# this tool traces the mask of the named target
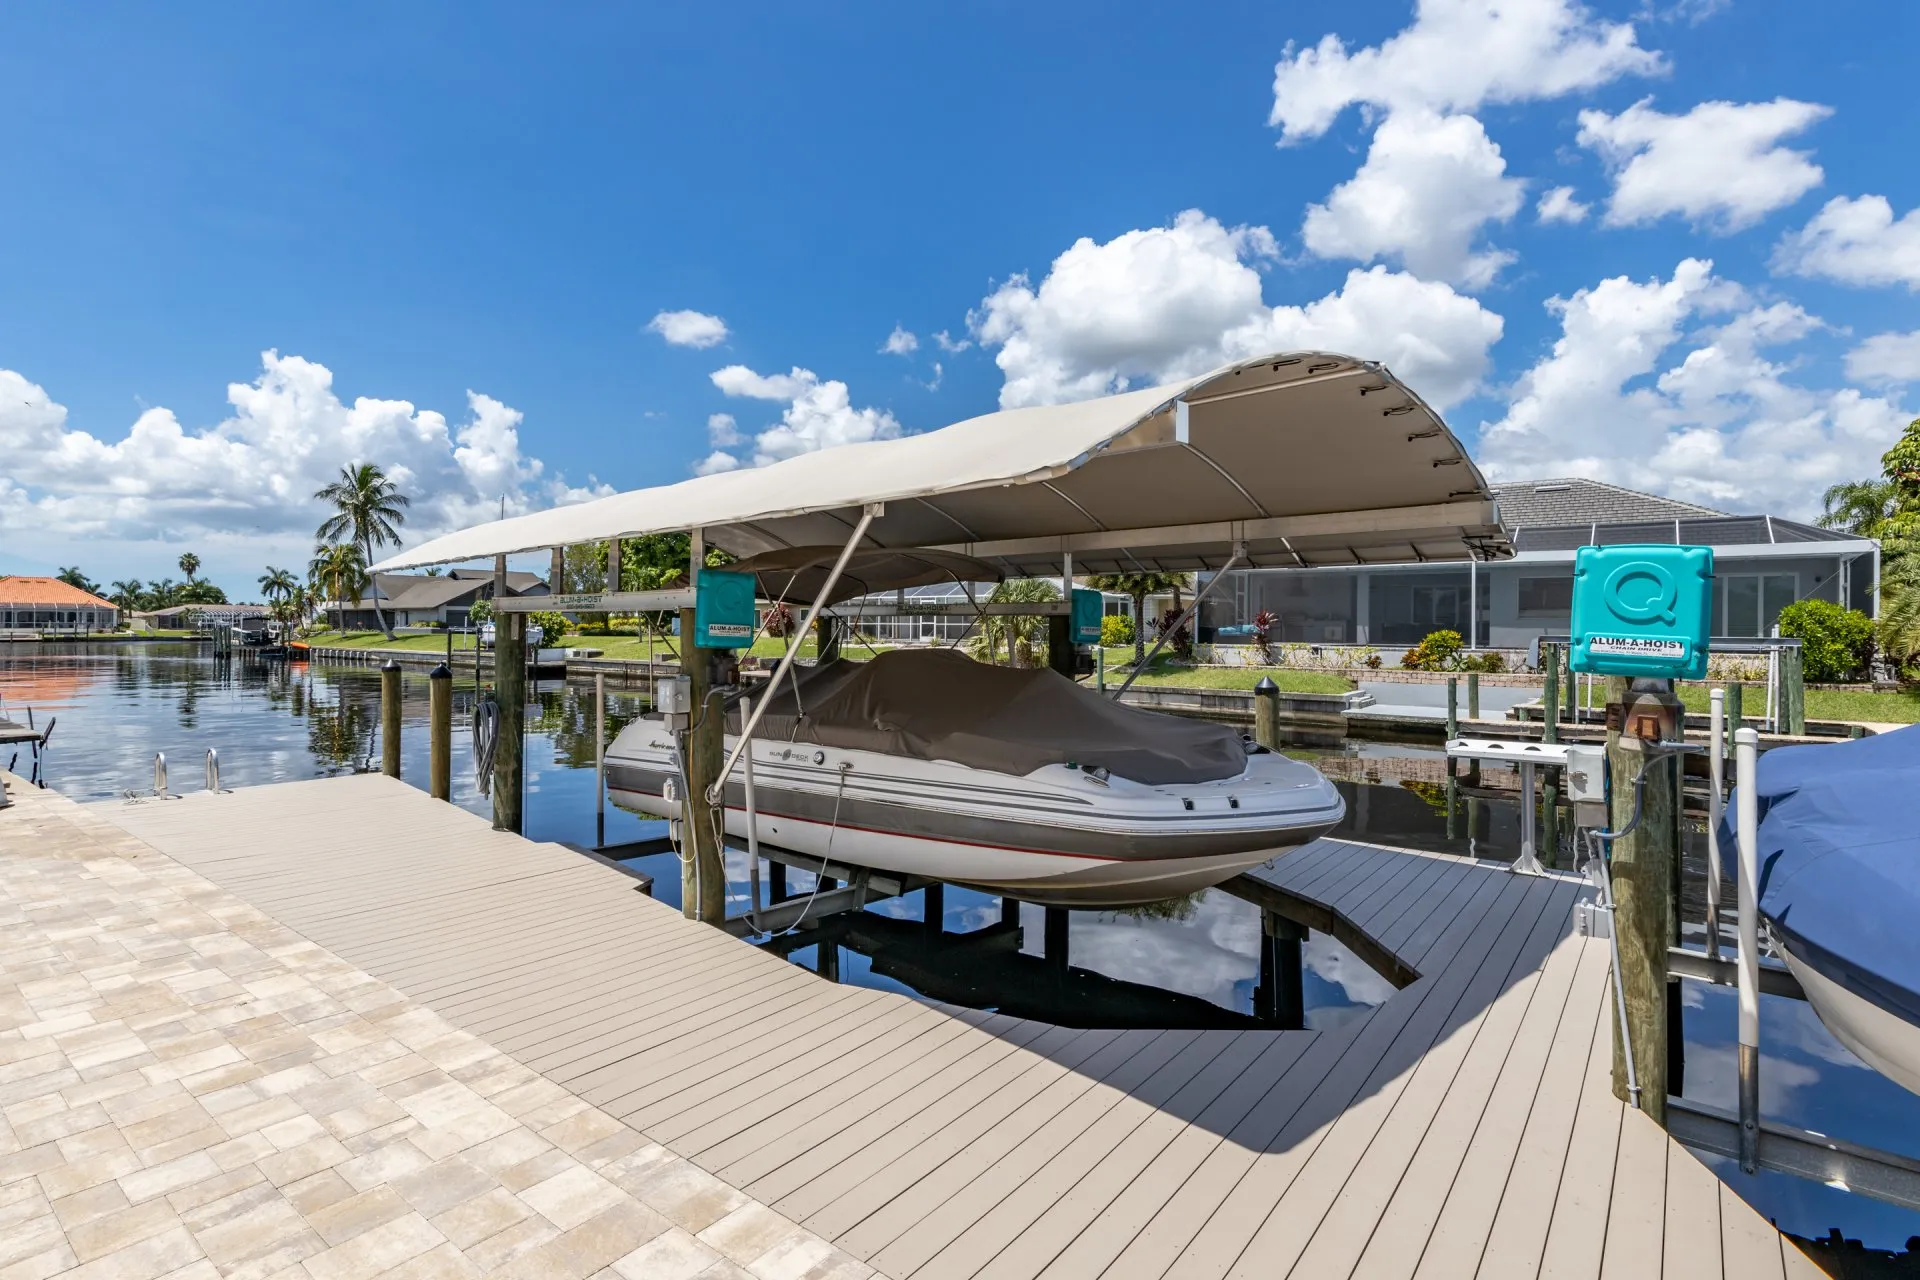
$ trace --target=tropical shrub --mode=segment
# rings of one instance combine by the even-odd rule
[[[1408,651],[1402,659],[1402,667],[1409,670],[1436,671],[1455,669],[1459,655],[1464,648],[1464,640],[1458,632],[1451,630],[1438,630],[1427,635],[1415,648]]]
[[[582,636],[605,636],[609,634],[609,627],[606,622],[580,622],[574,629],[573,633]]]
[[[1193,637],[1190,624],[1179,625],[1177,632],[1172,629],[1180,622],[1183,611],[1168,608],[1163,613],[1160,623],[1161,634],[1168,636],[1167,647],[1181,660],[1191,660],[1193,653]]]
[[[1504,655],[1496,651],[1486,651],[1481,653],[1461,655],[1455,664],[1458,670],[1466,672],[1489,673],[1503,673],[1506,669],[1506,661]]]
[[[564,614],[554,611],[540,611],[527,614],[527,621],[529,629],[535,626],[540,627],[542,632],[541,644],[548,646],[557,645],[561,638],[568,633],[572,625]]]
[[[1801,639],[1805,679],[1817,682],[1834,682],[1856,678],[1868,669],[1871,662],[1875,623],[1865,614],[1825,600],[1805,599],[1784,607],[1779,616],[1780,635]]]
[[[1271,611],[1262,609],[1253,620],[1253,636],[1255,644],[1264,649],[1271,643],[1273,628],[1278,620]]]
[[[1102,617],[1100,642],[1103,647],[1118,647],[1132,644],[1136,635],[1132,619],[1125,615],[1111,614]]]
[[[490,600],[484,599],[476,599],[470,606],[468,612],[469,623],[476,627],[481,625],[493,619],[493,610]]]
[[[770,606],[766,614],[764,630],[768,636],[778,638],[786,637],[795,623],[792,611],[784,602],[777,602]]]

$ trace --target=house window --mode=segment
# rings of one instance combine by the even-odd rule
[[[1781,574],[1734,574],[1717,576],[1715,585],[1713,634],[1736,638],[1760,638],[1770,635],[1781,611],[1797,598],[1797,576],[1791,573]]]
[[[1519,580],[1518,612],[1524,615],[1546,614],[1567,617],[1571,616],[1573,579],[1569,577],[1524,577]]]

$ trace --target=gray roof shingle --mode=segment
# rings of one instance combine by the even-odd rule
[[[1502,524],[1515,529],[1648,522],[1729,515],[1722,511],[1584,478],[1562,478],[1491,485],[1491,490],[1498,502]]]

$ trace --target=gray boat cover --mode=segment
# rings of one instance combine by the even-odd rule
[[[1150,785],[1205,782],[1238,776],[1246,766],[1246,749],[1240,735],[1230,727],[1123,706],[1048,669],[1020,670],[981,664],[951,650],[892,650],[863,663],[839,659],[810,669],[775,692],[755,734],[762,741],[789,741],[950,762],[1021,777],[1047,764],[1073,763]],[[741,728],[737,706],[729,717],[730,732]]]

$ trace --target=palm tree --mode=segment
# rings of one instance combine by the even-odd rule
[[[270,603],[275,621],[283,621],[292,596],[301,589],[298,580],[289,571],[269,565],[266,572],[257,581],[264,596]]]
[[[976,655],[984,651],[988,663],[997,664],[1000,645],[1005,641],[1011,665],[1018,667],[1037,666],[1034,644],[1036,638],[1045,634],[1046,622],[1043,616],[1026,614],[1014,615],[989,614],[980,619],[980,633],[972,643]],[[1050,602],[1060,599],[1060,588],[1053,579],[1016,579],[1001,582],[987,598],[986,604]]]
[[[143,585],[138,579],[117,581],[112,584],[110,599],[119,609],[129,614],[138,609],[142,599]]]
[[[1910,552],[1891,559],[1883,566],[1879,588],[1881,595],[1878,626],[1880,646],[1885,654],[1901,666],[1920,658],[1920,552]]]
[[[368,462],[342,467],[339,479],[317,491],[314,497],[333,506],[335,512],[320,525],[315,536],[326,541],[348,541],[360,549],[363,566],[372,565],[374,548],[400,543],[398,529],[405,521],[405,508],[411,504],[377,465]],[[377,622],[384,636],[393,637],[380,605],[377,582],[373,594]]]
[[[200,557],[191,552],[181,554],[177,562],[185,575],[189,584],[194,583],[197,572],[201,565]]]
[[[325,596],[319,603],[323,605],[328,600],[338,603],[352,602],[357,607],[365,595],[367,583],[362,556],[359,547],[344,543],[326,544],[317,544],[308,568],[309,578],[317,588],[324,588]]]
[[[92,594],[98,595],[100,588],[77,567],[61,567],[56,575],[57,580]]]
[[[1091,575],[1085,579],[1087,584],[1097,590],[1129,595],[1133,602],[1135,649],[1134,662],[1136,666],[1144,660],[1147,623],[1144,612],[1145,602],[1148,595],[1171,591],[1178,611],[1180,592],[1189,586],[1189,576],[1185,574],[1150,572],[1148,573]]]
[[[1877,537],[1885,523],[1899,511],[1900,495],[1897,485],[1887,478],[1837,483],[1826,490],[1822,498],[1824,511],[1817,521],[1822,527],[1839,530],[1864,537]]]

